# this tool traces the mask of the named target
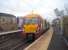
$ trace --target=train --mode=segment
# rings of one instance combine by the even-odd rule
[[[29,14],[23,17],[23,23],[21,24],[21,28],[23,31],[21,34],[21,36],[27,39],[29,40],[27,41],[33,41],[42,35],[45,31],[49,29],[49,23],[39,15],[37,14]]]

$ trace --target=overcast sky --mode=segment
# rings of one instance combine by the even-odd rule
[[[55,15],[53,10],[56,8],[59,8],[60,10],[65,8],[63,8],[65,3],[66,6],[68,4],[68,0],[0,0],[0,12],[2,12],[16,15],[17,16],[23,16],[29,13],[33,10],[34,10],[34,12],[39,14],[43,16],[41,17],[48,19],[50,21],[55,18]]]

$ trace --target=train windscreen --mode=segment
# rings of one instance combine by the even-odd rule
[[[39,23],[40,20],[37,18],[25,18],[24,23],[27,24],[35,24]]]

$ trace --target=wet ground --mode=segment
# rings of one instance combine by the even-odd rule
[[[68,50],[68,48],[65,43],[61,36],[60,35],[56,35],[54,34],[53,36],[50,44],[48,50]]]
[[[68,47],[64,41],[61,35],[60,34],[60,30],[57,31],[56,27],[52,30],[54,30],[54,33],[49,46],[48,49],[49,50],[68,50]]]

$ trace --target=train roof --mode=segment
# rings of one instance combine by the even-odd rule
[[[0,13],[0,16],[12,17],[17,17],[11,14],[4,13]]]
[[[23,17],[26,18],[41,18],[42,20],[42,17],[38,14],[29,14]]]

